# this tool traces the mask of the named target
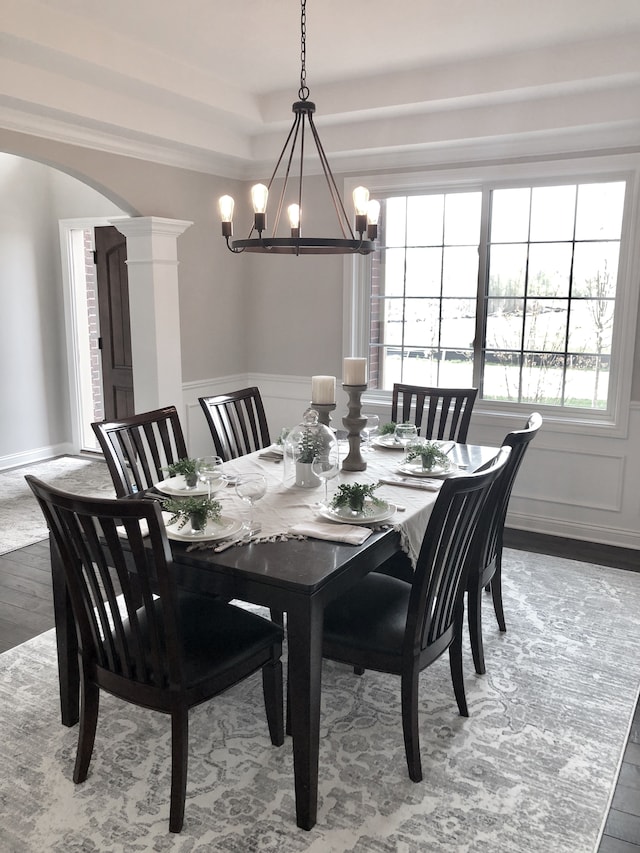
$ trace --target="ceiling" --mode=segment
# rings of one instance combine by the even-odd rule
[[[431,0],[307,0],[307,83],[317,108],[316,120],[329,156],[339,158],[342,168],[382,165],[392,159],[410,165],[428,150],[441,159],[452,146],[491,145],[563,131],[571,136],[589,129],[600,144],[630,145],[640,140],[640,3],[636,0],[452,0],[436,4]],[[300,8],[298,0],[107,0],[0,0],[4,31],[0,35],[0,125],[61,140],[240,177],[264,167],[280,150],[298,92],[300,71]]]

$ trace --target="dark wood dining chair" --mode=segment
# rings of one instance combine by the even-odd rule
[[[536,412],[530,416],[524,430],[509,432],[502,443],[511,448],[511,453],[502,473],[493,485],[483,510],[483,515],[469,554],[469,569],[467,578],[468,592],[468,619],[470,638],[475,669],[478,674],[486,673],[482,633],[482,589],[490,589],[499,630],[504,633],[506,629],[502,597],[502,557],[505,520],[514,483],[528,447],[537,434],[542,424],[542,416]]]
[[[167,477],[166,466],[188,456],[184,436],[177,411],[174,405],[139,414],[117,421],[92,422],[92,427],[105,458],[118,497],[128,496],[149,488]]]
[[[397,383],[393,385],[391,420],[396,423],[413,421],[418,429],[419,435],[427,439],[451,440],[462,443],[466,442],[471,416],[477,393],[477,388],[453,388],[420,386]]]
[[[257,387],[250,387],[225,394],[201,397],[199,401],[205,415],[213,440],[216,452],[225,462],[269,446],[271,441],[260,391]]]
[[[415,783],[422,780],[418,722],[418,696],[419,674],[448,650],[454,692],[460,714],[468,717],[462,666],[462,637],[468,549],[475,533],[487,494],[509,458],[510,448],[502,448],[486,471],[445,480],[438,495],[427,526],[412,582],[377,572],[368,574],[345,594],[325,607],[323,656],[365,670],[369,669],[401,676],[402,725],[409,776]]]
[[[79,737],[73,777],[75,783],[85,782],[93,750],[98,718],[100,691],[104,690],[124,700],[171,716],[171,757],[170,832],[180,832],[184,817],[188,759],[188,710],[212,698],[261,669],[267,721],[272,744],[281,745],[284,741],[281,650],[284,631],[274,623],[218,599],[181,591],[175,584],[171,553],[158,503],[146,500],[99,499],[76,496],[51,487],[32,476],[26,478],[44,514],[63,567],[78,638],[81,696]],[[132,592],[130,577],[135,573],[137,592]]]

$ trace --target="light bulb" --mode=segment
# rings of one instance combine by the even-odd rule
[[[262,214],[266,213],[266,210],[268,198],[268,188],[263,184],[257,184],[252,187],[251,192],[254,213],[258,214]]]
[[[368,204],[367,211],[367,236],[369,240],[375,240],[378,235],[378,223],[381,205],[379,201],[375,200],[371,200]]]
[[[218,203],[220,215],[222,222],[231,222],[233,217],[234,205],[234,200],[230,195],[225,195],[220,198]]]
[[[298,228],[300,221],[300,206],[295,203],[289,205],[287,209],[289,219],[291,228]]]
[[[353,194],[353,199],[356,215],[367,215],[367,207],[369,200],[369,191],[366,187],[359,186],[354,189]]]
[[[377,225],[379,220],[380,210],[380,202],[376,200],[370,200],[367,207],[367,221],[369,225]]]

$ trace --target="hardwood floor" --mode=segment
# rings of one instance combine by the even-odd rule
[[[0,556],[0,653],[9,649],[54,626],[48,540]],[[640,702],[635,711],[634,719],[601,844],[597,853],[640,853]],[[635,550],[603,546],[512,530],[506,530],[504,543],[507,547],[547,554],[634,571],[640,571],[640,553]]]

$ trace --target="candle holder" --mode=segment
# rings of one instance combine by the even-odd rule
[[[367,419],[361,416],[361,395],[367,389],[367,385],[342,385],[349,398],[348,409],[348,416],[342,418],[343,424],[348,431],[349,453],[342,463],[342,471],[364,471],[368,466],[361,454],[361,431],[366,426]]]
[[[336,403],[322,404],[311,402],[310,406],[318,412],[318,421],[331,429],[331,414],[336,408]]]

